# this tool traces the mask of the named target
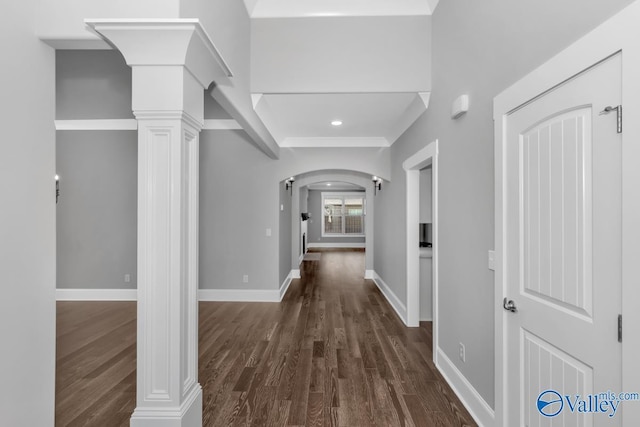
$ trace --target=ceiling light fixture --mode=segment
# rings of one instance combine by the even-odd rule
[[[332,126],[340,126],[344,123],[340,120],[333,120],[331,123]]]
[[[327,183],[327,186],[331,186],[331,183]]]

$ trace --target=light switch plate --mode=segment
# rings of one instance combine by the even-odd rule
[[[488,268],[491,270],[495,271],[495,251],[491,250],[489,250],[488,253]]]

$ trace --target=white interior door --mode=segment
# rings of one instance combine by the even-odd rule
[[[617,320],[621,307],[621,136],[617,132],[617,111],[600,114],[607,106],[617,107],[621,101],[621,59],[619,53],[535,99],[507,116],[506,173],[505,189],[506,201],[505,230],[506,287],[505,295],[517,308],[516,312],[504,311],[506,342],[505,380],[508,412],[505,426],[579,426],[620,425],[621,412],[611,416],[615,403],[597,407],[579,403],[591,394],[610,391],[621,392],[621,345],[618,341]]]

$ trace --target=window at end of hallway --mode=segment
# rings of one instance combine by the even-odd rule
[[[322,216],[323,220],[322,229],[322,237],[341,237],[364,236],[365,197],[363,193],[322,193],[322,203],[323,209]]]

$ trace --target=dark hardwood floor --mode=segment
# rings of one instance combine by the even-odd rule
[[[203,426],[210,426],[448,426],[471,426],[475,423],[433,365],[430,322],[419,328],[405,328],[372,281],[362,279],[365,252],[349,250],[323,250],[320,261],[303,261],[303,278],[293,282],[282,303],[200,303],[199,381],[203,388]],[[127,426],[135,404],[135,377],[136,305],[130,302],[59,302],[57,318],[56,426]]]

